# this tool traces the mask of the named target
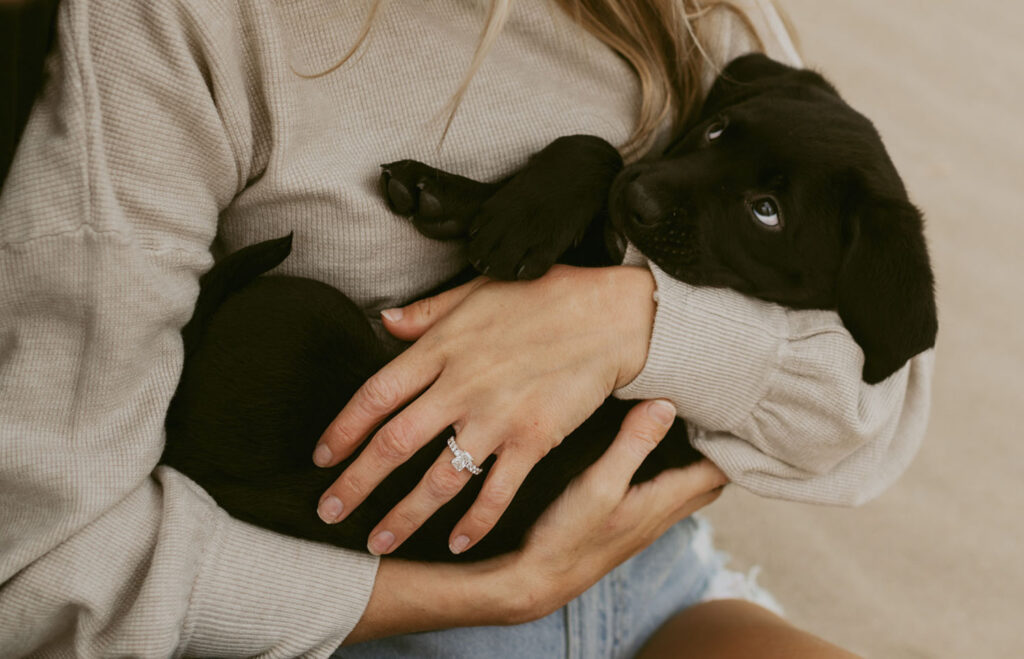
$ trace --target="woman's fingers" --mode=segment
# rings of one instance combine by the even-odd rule
[[[324,432],[313,453],[313,462],[322,467],[330,467],[348,457],[363,441],[373,428],[399,407],[428,387],[437,377],[443,366],[443,356],[439,353],[423,349],[414,345],[385,366],[362,385]],[[416,443],[414,439],[403,434],[392,435],[391,441],[398,447]],[[437,432],[424,436],[417,446],[422,445]],[[441,427],[448,424],[449,419]]]
[[[407,341],[413,341],[419,338],[439,320],[444,317],[474,291],[489,280],[484,277],[478,277],[469,282],[438,295],[420,300],[401,308],[387,309],[381,312],[383,322],[386,329],[397,338]]]
[[[507,452],[500,455],[486,477],[486,481],[475,501],[450,534],[449,547],[453,553],[459,554],[473,546],[490,532],[507,509],[515,495],[540,457],[532,458],[526,455]]]
[[[387,553],[396,549],[441,507],[459,493],[473,475],[468,469],[457,470],[453,463],[453,454],[447,447],[427,471],[416,487],[391,510],[369,535],[368,547],[373,554]],[[464,428],[459,435],[459,448],[469,453],[476,465],[482,465],[495,447],[481,442],[473,428]],[[486,475],[487,481],[478,499],[487,498],[489,511],[495,487],[493,483],[508,482],[507,465],[499,459]],[[508,500],[494,518],[495,522],[521,483],[521,478],[508,494]],[[523,480],[533,463],[521,470]],[[500,493],[504,498],[505,486],[499,485]]]
[[[670,493],[668,500],[673,500],[681,502],[695,496],[717,490],[729,483],[728,477],[711,460],[704,459],[683,468],[666,470],[644,485],[661,490],[662,493]]]
[[[446,450],[431,467],[410,494],[391,510],[370,534],[367,545],[370,552],[378,555],[391,552],[396,549],[438,509],[456,495],[468,481],[472,474],[467,470],[458,471],[451,465],[451,453]]]
[[[438,458],[414,489],[386,515],[370,534],[367,546],[373,554],[393,552],[440,508],[460,492],[472,476],[468,469],[458,471],[452,464],[453,453],[446,449]],[[453,553],[461,553],[483,538],[495,525],[505,511],[539,457],[531,459],[520,453],[503,453],[483,476],[486,480],[474,503],[450,534],[449,545]],[[476,465],[480,465],[489,457],[493,449],[474,441],[471,429],[460,433],[460,448],[470,453]]]
[[[683,468],[664,471],[650,481],[633,486],[628,493],[622,505],[623,513],[628,516],[634,514],[629,510],[642,511],[652,511],[663,520],[659,527],[658,535],[674,523],[690,515],[717,499],[724,487],[729,481],[725,474],[709,460],[705,459]]]
[[[637,404],[627,414],[614,441],[600,458],[573,481],[562,495],[545,511],[532,530],[530,536],[538,546],[551,545],[546,549],[557,548],[557,553],[577,545],[588,537],[607,536],[600,542],[607,542],[616,535],[609,523],[621,517],[617,514],[626,502],[638,497],[631,497],[630,482],[637,469],[664,436],[674,420],[675,409],[669,401],[653,400]],[[649,511],[641,511],[645,517],[650,517]]]
[[[431,439],[439,434],[451,423],[452,413],[448,408],[438,402],[438,397],[428,392],[407,407],[383,426],[375,435],[367,446],[322,495],[318,507],[318,515],[327,523],[340,522],[353,510],[396,468],[403,463]]]
[[[627,489],[634,474],[649,454],[660,442],[675,419],[676,410],[670,401],[658,399],[642,403],[631,409],[624,419],[616,438],[601,458],[581,476],[605,489],[615,487],[614,491],[620,499]]]

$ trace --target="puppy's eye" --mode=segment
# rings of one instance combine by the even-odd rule
[[[716,140],[724,133],[725,125],[723,122],[715,122],[708,127],[705,136],[707,141],[710,142]]]
[[[756,220],[765,227],[775,228],[780,225],[780,216],[778,207],[774,199],[770,197],[762,197],[754,200],[750,203],[750,209]]]

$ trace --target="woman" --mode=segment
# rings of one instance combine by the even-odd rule
[[[282,270],[328,281],[371,311],[397,308],[461,269],[459,246],[431,242],[388,212],[376,193],[376,164],[412,156],[479,179],[496,177],[560,134],[590,132],[637,153],[660,137],[666,74],[625,61],[606,45],[624,33],[594,23],[583,29],[552,4],[523,0],[484,32],[489,54],[480,64],[438,151],[443,124],[433,121],[464,77],[487,9],[469,2],[389,3],[377,12],[364,48],[328,76],[301,77],[330,68],[359,37],[369,8],[316,0],[293,2],[140,2],[67,0],[61,8],[50,83],[33,113],[0,201],[0,306],[5,310],[0,357],[0,432],[4,432],[0,617],[3,654],[64,650],[79,654],[326,655],[340,643],[408,631],[536,618],[576,594],[680,517],[706,503],[721,477],[707,466],[662,480],[647,506],[627,492],[628,465],[618,465],[568,492],[521,553],[507,560],[451,572],[345,552],[272,534],[231,520],[185,477],[159,466],[163,416],[181,368],[180,330],[195,303],[198,276],[212,265],[210,245],[227,251],[294,230],[296,249]],[[835,319],[789,313],[733,296],[678,287],[644,266],[564,274],[497,293],[488,285],[466,294],[445,322],[547,318],[552,336],[572,317],[576,334],[607,321],[609,304],[628,304],[629,341],[609,351],[607,332],[578,361],[592,369],[571,383],[538,375],[539,392],[559,388],[559,405],[535,411],[548,442],[612,387],[627,397],[669,397],[680,414],[706,428],[696,440],[734,480],[763,493],[814,500],[854,502],[874,494],[904,468],[921,433],[921,401],[927,399],[927,355],[874,389],[859,385],[859,350]],[[696,523],[687,521],[600,583],[597,593],[644,585],[652,563],[677,580],[660,590],[642,590],[642,619],[612,643],[627,653],[676,609],[701,597],[717,566],[696,560]],[[479,576],[490,569],[506,587],[537,578],[534,599],[469,614],[493,581]],[[751,46],[738,22],[700,20],[718,61]],[[515,464],[505,489],[546,447],[502,440],[501,451]],[[428,328],[412,310],[388,328],[410,340]],[[639,413],[619,437],[624,446],[655,433]],[[566,573],[544,556],[581,556],[598,552]],[[366,430],[348,409],[334,440]],[[576,606],[563,620],[593,622],[602,614]],[[496,316],[484,303],[508,309],[513,300],[531,314]],[[610,499],[592,496],[594,482],[620,485]],[[521,364],[539,363],[533,345],[516,348]],[[638,521],[634,532],[611,523],[625,510]],[[485,411],[481,427],[501,428],[501,412]],[[677,593],[679,573],[694,580],[687,593]],[[457,528],[471,542],[487,527]],[[525,625],[513,640],[531,636],[537,628]],[[483,388],[493,402],[509,392]],[[830,440],[819,450],[806,447],[821,436]],[[482,361],[459,367],[482,374]],[[456,421],[470,410],[448,409]],[[403,387],[419,385],[404,371]],[[650,298],[658,284],[657,316]]]

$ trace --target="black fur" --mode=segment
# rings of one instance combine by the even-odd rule
[[[872,124],[848,107],[822,77],[754,55],[734,60],[715,84],[697,121],[671,144],[662,157],[624,168],[616,150],[596,136],[562,137],[534,156],[520,172],[497,183],[480,183],[407,160],[385,165],[380,183],[390,205],[429,237],[466,241],[468,257],[478,271],[503,279],[540,277],[556,259],[580,265],[608,265],[616,261],[624,236],[669,274],[697,285],[723,286],[796,308],[836,309],[865,353],[864,380],[877,383],[934,342],[936,326],[931,274],[919,212],[912,206]],[[352,459],[332,469],[315,468],[310,455],[319,435],[361,384],[388,359],[360,309],[339,291],[310,279],[258,275],[285,259],[291,248],[291,236],[249,247],[219,262],[202,280],[196,314],[185,329],[186,365],[167,418],[168,441],[163,461],[195,479],[233,516],[283,533],[363,550],[370,530],[404,496],[445,448],[443,432],[394,473],[340,525],[325,525],[314,513],[319,496]],[[611,399],[536,466],[496,528],[474,548],[456,557],[447,550],[447,536],[478,493],[484,478],[476,478],[395,552],[396,556],[428,560],[476,560],[515,549],[534,520],[571,480],[604,452],[632,404]],[[684,424],[678,422],[636,475],[636,482],[700,458],[688,443]],[[770,228],[756,221],[752,203],[767,196],[778,204],[781,223]]]

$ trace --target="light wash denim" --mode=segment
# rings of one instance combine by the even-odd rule
[[[348,659],[432,658],[469,658],[592,659],[633,657],[654,631],[675,613],[705,599],[721,597],[742,597],[773,607],[774,601],[750,579],[725,569],[726,555],[713,549],[709,523],[701,517],[691,517],[677,524],[643,552],[621,565],[565,607],[540,620],[512,627],[484,627],[462,628],[392,637],[341,648],[333,656]]]

